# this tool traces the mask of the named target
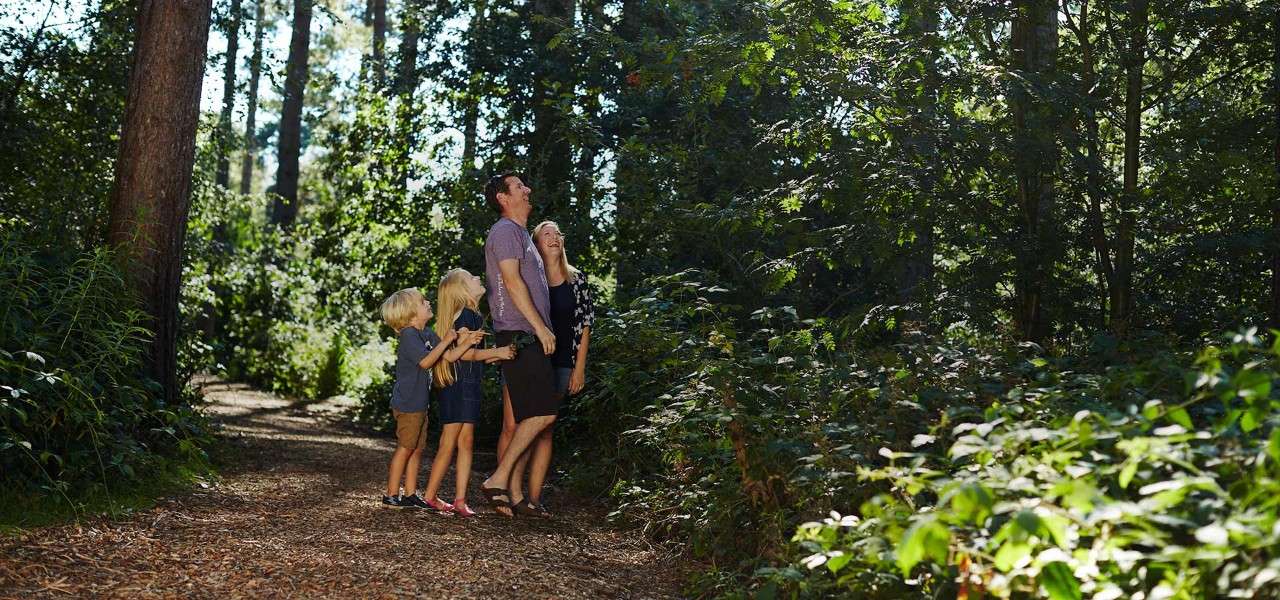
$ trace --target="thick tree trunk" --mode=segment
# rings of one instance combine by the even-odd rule
[[[1140,193],[1139,186],[1140,151],[1143,90],[1148,28],[1148,0],[1130,0],[1128,4],[1127,27],[1128,46],[1125,61],[1127,79],[1126,92],[1126,120],[1125,124],[1123,190],[1120,199],[1115,255],[1115,281],[1111,289],[1111,331],[1119,336],[1128,335],[1134,307],[1132,289],[1135,243],[1135,212]]]
[[[129,80],[124,123],[109,210],[107,242],[117,249],[127,279],[143,300],[153,338],[147,363],[152,377],[161,384],[166,402],[181,400],[177,371],[178,302],[184,238],[190,202],[196,136],[211,9],[211,0],[143,0],[140,7],[135,52]]]
[[[1051,324],[1044,313],[1045,295],[1053,287],[1050,280],[1055,259],[1052,249],[1054,234],[1055,173],[1057,162],[1055,111],[1042,100],[1035,99],[1025,83],[1015,81],[1010,96],[1015,132],[1015,162],[1017,174],[1017,198],[1021,242],[1018,252],[1015,285],[1015,318],[1021,339],[1040,342],[1048,336]],[[1047,84],[1055,75],[1058,44],[1057,2],[1042,0],[1021,0],[1015,3],[1016,14],[1012,26],[1011,38],[1014,70],[1021,72],[1023,80]]]
[[[309,73],[308,69],[312,0],[294,0],[293,26],[290,50],[287,64],[283,104],[279,132],[278,165],[275,190],[275,200],[272,213],[272,222],[287,229],[292,227],[298,213],[299,158],[301,141],[301,126],[304,95]]]
[[[250,78],[247,96],[247,110],[244,145],[245,145],[241,167],[240,194],[250,194],[254,163],[257,159],[256,114],[259,98],[259,85],[262,62],[262,50],[264,33],[265,7],[267,0],[255,0],[256,8],[254,40],[250,66]]]
[[[239,33],[242,20],[241,9],[241,0],[231,0],[229,10],[226,35],[228,40],[224,68],[224,86],[222,108],[217,129],[217,161],[215,178],[216,184],[225,189],[229,189],[230,155],[230,144],[232,137],[232,116],[235,98],[236,80],[236,68],[239,40]]]
[[[386,14],[386,0],[369,0],[368,7],[373,30],[372,49],[372,63],[375,87],[380,87],[386,82],[386,69],[385,50],[387,29]]]
[[[572,19],[575,9],[573,0],[533,0],[534,12],[546,20],[536,20],[531,24],[533,45],[537,59],[532,84],[533,130],[530,135],[528,160],[532,185],[539,197],[538,205],[541,214],[534,218],[569,214],[572,182],[573,160],[565,123],[556,104],[561,93],[571,92],[573,86],[566,44],[551,50],[547,47],[553,37]],[[567,228],[573,228],[576,224],[562,224]]]
[[[1272,26],[1273,48],[1272,97],[1275,125],[1274,161],[1275,175],[1272,204],[1272,230],[1273,244],[1271,252],[1272,281],[1270,314],[1272,327],[1280,329],[1280,7],[1274,7],[1273,11]]]

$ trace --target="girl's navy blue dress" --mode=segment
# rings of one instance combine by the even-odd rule
[[[442,423],[477,423],[479,419],[484,362],[460,360],[455,365],[455,380],[453,384],[440,390],[438,398],[439,414]],[[472,309],[464,308],[454,323],[454,329],[467,328],[474,331],[482,328],[482,317]]]

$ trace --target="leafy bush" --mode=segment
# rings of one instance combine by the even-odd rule
[[[1002,359],[974,348],[917,343],[886,347],[877,342],[885,336],[885,321],[854,324],[832,320],[800,320],[791,308],[761,309],[741,320],[734,314],[740,308],[720,302],[728,290],[699,283],[697,273],[689,272],[653,280],[653,292],[635,301],[626,311],[599,318],[593,334],[592,387],[571,405],[562,431],[576,442],[577,454],[568,460],[583,486],[611,489],[619,518],[634,520],[655,538],[688,544],[693,556],[711,563],[710,576],[700,583],[703,592],[725,592],[746,584],[752,570],[783,560],[791,530],[801,519],[871,497],[879,488],[858,483],[855,471],[884,461],[876,452],[882,446],[907,449],[914,436],[925,432],[946,409],[979,408],[995,398],[985,390],[999,390],[1004,377],[1014,377]]]
[[[1280,597],[1280,419],[1273,387],[1280,364],[1280,344],[1265,348],[1253,330],[1233,336],[1224,346],[1207,346],[1185,367],[1164,358],[1094,376],[1064,373],[1047,385],[1012,389],[977,422],[941,423],[936,437],[920,437],[917,452],[886,452],[891,465],[861,470],[860,480],[889,483],[890,491],[862,504],[859,515],[840,516],[801,525],[794,538],[806,552],[803,566],[828,572],[830,578],[815,586],[800,580],[798,565],[789,570],[797,592],[825,589],[823,583],[866,595],[883,587],[882,579],[922,597],[945,589],[961,596],[1080,598],[1131,598]],[[1060,410],[1059,406],[1094,405],[1094,398],[1119,392],[1129,401],[1111,409]]]
[[[168,406],[160,397],[158,385],[142,376],[142,359],[148,339],[139,302],[129,292],[105,250],[75,255],[43,252],[5,234],[0,237],[0,328],[0,483],[13,492],[34,491],[58,497],[75,507],[70,492],[75,487],[78,497],[99,489],[109,495],[124,483],[138,480],[169,458],[202,464],[210,437],[204,420],[188,406]]]

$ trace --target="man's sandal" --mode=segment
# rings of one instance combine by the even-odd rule
[[[514,513],[522,515],[533,516],[545,519],[550,518],[551,514],[547,511],[539,504],[535,504],[526,498],[520,502],[512,506]]]
[[[508,490],[504,488],[490,488],[481,486],[480,490],[496,511],[505,516],[514,516],[514,512],[503,513],[500,509],[505,508],[509,511],[513,511]]]

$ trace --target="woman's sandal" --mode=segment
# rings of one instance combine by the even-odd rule
[[[547,511],[539,504],[534,504],[527,498],[512,506],[514,513],[522,515],[533,516],[545,519],[550,518],[551,514]]]

